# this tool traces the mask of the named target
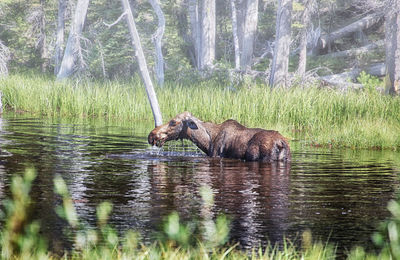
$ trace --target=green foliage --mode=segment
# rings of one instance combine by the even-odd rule
[[[17,255],[22,259],[29,259],[45,257],[46,256],[47,246],[39,231],[39,223],[36,221],[30,221],[29,211],[32,202],[29,195],[31,189],[32,183],[36,176],[36,172],[32,169],[27,169],[23,177],[21,176],[17,176],[13,177],[11,185],[12,200],[7,200],[3,202],[5,209],[5,225],[0,233],[0,247],[1,259],[10,259]]]
[[[379,91],[378,93],[377,88],[379,88],[383,89],[384,87],[383,81],[381,80],[377,77],[372,76],[368,74],[364,71],[363,70],[357,78],[358,82],[360,82],[364,87],[366,91],[370,94],[379,94]]]

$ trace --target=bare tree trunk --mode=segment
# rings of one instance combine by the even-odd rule
[[[40,38],[41,36],[40,45],[40,53],[42,62],[41,65],[41,70],[42,72],[46,72],[48,66],[48,62],[49,58],[48,57],[48,53],[46,41],[46,25],[45,6],[45,0],[40,0],[41,17],[40,22]]]
[[[3,108],[2,99],[2,93],[0,90],[0,116],[3,112]]]
[[[55,60],[54,75],[57,75],[59,71],[62,59],[63,51],[64,37],[65,17],[65,13],[67,4],[67,0],[59,0],[58,2],[58,6],[57,27],[56,37],[55,56]]]
[[[200,32],[200,28],[199,9],[199,5],[197,0],[189,0],[189,4],[188,9],[190,21],[192,41],[194,46],[195,65],[199,70],[200,66],[200,41],[201,37]]]
[[[10,59],[11,55],[9,50],[8,47],[3,44],[1,40],[0,41],[0,78],[8,75],[8,69],[7,64]]]
[[[286,86],[287,82],[287,78],[289,61],[290,50],[291,32],[291,22],[292,0],[279,0],[279,4],[277,12],[276,25],[276,35],[274,53],[270,74],[269,83],[271,87],[278,86]]]
[[[162,118],[158,102],[150,76],[145,58],[141,44],[139,34],[138,34],[130,6],[128,0],[121,0],[124,11],[126,15],[128,26],[129,31],[132,39],[132,44],[135,49],[135,55],[138,61],[140,72],[144,82],[147,94],[153,114],[154,119],[156,127],[162,125]]]
[[[361,55],[369,52],[375,49],[382,48],[383,48],[384,44],[384,41],[382,40],[378,40],[377,42],[371,43],[361,47],[342,51],[334,52],[319,56],[321,57],[332,58],[337,58],[348,57],[357,55]]]
[[[252,57],[253,56],[254,42],[258,21],[258,0],[247,0],[246,5],[244,20],[243,33],[242,43],[241,56],[240,61],[242,70],[246,70],[247,67],[250,66]]]
[[[208,67],[211,67],[214,61],[215,57],[215,47],[216,25],[216,19],[215,0],[202,0],[200,22],[201,26],[200,55],[200,69],[202,70]]]
[[[311,19],[310,18],[310,10],[313,4],[313,0],[306,0],[304,4],[305,7],[303,11],[302,18],[303,27],[301,31],[300,40],[300,44],[299,61],[298,65],[297,74],[302,78],[304,78],[306,72],[307,54],[308,33],[308,29],[310,28]]]
[[[346,26],[331,33],[327,35],[321,36],[318,44],[320,49],[324,49],[330,45],[330,44],[336,40],[344,37],[348,35],[359,31],[365,29],[369,28],[375,24],[382,18],[383,14],[382,12],[377,12],[379,13],[374,13],[370,15],[366,16],[359,20]]]
[[[400,94],[400,0],[393,0],[388,2],[385,18],[385,38],[386,60],[386,67],[387,73],[385,79],[386,89],[386,93],[395,94]]]
[[[159,0],[149,0],[149,1],[153,8],[158,18],[158,26],[157,30],[153,36],[153,41],[155,45],[156,59],[155,69],[158,83],[162,87],[164,83],[164,62],[162,50],[162,39],[164,34],[165,28],[165,19],[164,14],[159,4]]]
[[[232,19],[232,25],[233,41],[234,45],[235,63],[235,69],[238,70],[240,69],[240,51],[238,33],[238,24],[236,11],[236,7],[235,0],[230,0],[231,5]]]
[[[72,23],[71,28],[68,39],[60,69],[57,75],[57,80],[63,79],[69,77],[74,71],[75,64],[76,60],[76,53],[79,49],[79,42],[81,34],[83,29],[89,3],[89,0],[78,0]]]

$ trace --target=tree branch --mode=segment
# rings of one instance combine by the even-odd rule
[[[120,20],[128,13],[126,12],[127,11],[123,12],[117,20],[111,24],[107,24],[107,23],[103,21],[103,24],[107,26],[109,28],[110,28],[120,22]]]

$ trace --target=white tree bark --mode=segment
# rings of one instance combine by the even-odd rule
[[[286,86],[287,82],[288,69],[289,63],[290,48],[291,36],[291,22],[292,0],[279,0],[279,4],[277,12],[276,23],[276,34],[274,54],[270,72],[269,83],[271,87],[278,86]]]
[[[200,41],[201,37],[200,32],[200,28],[199,9],[199,5],[197,0],[189,0],[188,10],[190,22],[191,30],[192,44],[193,42],[195,61],[195,66],[200,69]]]
[[[304,78],[306,72],[307,54],[308,32],[310,25],[311,21],[310,16],[310,10],[314,0],[305,0],[304,4],[304,8],[302,16],[302,23],[303,27],[301,31],[300,40],[300,44],[299,49],[300,47],[299,58],[299,62],[298,66],[297,73],[301,78]]]
[[[200,21],[201,27],[200,52],[200,69],[202,70],[212,66],[215,58],[215,47],[216,25],[216,19],[215,0],[202,0]]]
[[[71,25],[71,29],[69,35],[62,62],[61,63],[60,69],[57,75],[57,80],[63,79],[69,77],[74,71],[75,64],[76,60],[76,53],[80,47],[79,40],[83,29],[89,3],[89,0],[78,0],[75,11],[73,20]]]
[[[45,0],[40,0],[41,19],[40,20],[40,52],[42,61],[41,64],[41,70],[42,72],[46,72],[48,64],[49,59],[48,58],[47,42],[46,31],[46,25],[45,6]]]
[[[386,67],[387,73],[385,79],[386,89],[386,93],[395,94],[400,94],[400,0],[389,0],[386,10],[385,21],[385,39],[386,61]]]
[[[8,75],[8,69],[7,64],[11,57],[11,54],[7,46],[4,45],[0,39],[0,78]]]
[[[126,15],[126,19],[128,24],[128,28],[131,36],[132,41],[132,45],[134,46],[135,51],[135,55],[138,61],[140,72],[145,85],[147,95],[149,100],[153,115],[156,127],[162,125],[162,118],[158,102],[152,81],[151,80],[147,65],[141,44],[139,35],[137,31],[133,16],[130,5],[128,0],[121,0],[124,11]]]
[[[331,43],[338,39],[342,38],[348,35],[359,31],[360,30],[367,29],[374,25],[375,24],[382,18],[383,14],[383,13],[379,12],[378,13],[374,13],[370,15],[368,15],[357,21],[350,24],[331,33],[330,34],[321,36],[318,44],[320,49],[324,49],[328,47]]]
[[[159,86],[163,86],[164,82],[164,62],[162,50],[162,39],[164,34],[165,28],[165,19],[164,14],[161,8],[158,0],[149,0],[149,1],[153,8],[158,18],[158,26],[157,30],[153,35],[153,41],[155,46],[156,60],[155,67],[156,75]]]
[[[2,99],[2,93],[0,90],[0,116],[3,112],[3,108]]]
[[[237,13],[236,7],[235,0],[230,0],[231,5],[232,19],[232,30],[234,47],[235,63],[235,69],[238,70],[240,69],[240,51],[238,33],[238,26]]]
[[[242,70],[246,70],[250,66],[253,54],[254,46],[254,41],[257,28],[258,20],[258,0],[247,0],[246,5],[244,20],[243,33],[242,43],[241,56],[240,61]]]
[[[59,71],[62,59],[63,51],[64,37],[65,17],[65,13],[67,4],[67,0],[59,0],[58,3],[58,7],[57,26],[56,39],[55,54],[55,58],[54,75],[57,75]]]

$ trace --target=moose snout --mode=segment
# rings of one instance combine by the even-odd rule
[[[148,136],[148,143],[153,146],[156,144],[157,136],[157,134],[152,131]]]

